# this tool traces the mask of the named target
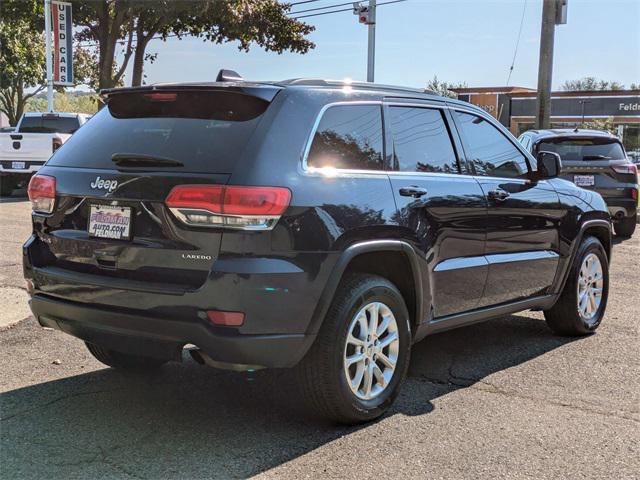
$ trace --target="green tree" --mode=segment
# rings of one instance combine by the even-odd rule
[[[617,135],[617,127],[614,123],[612,117],[601,119],[591,119],[587,121],[579,123],[579,128],[588,129],[598,130],[603,131],[607,131],[612,134]]]
[[[611,90],[620,90],[624,89],[624,85],[620,82],[603,80],[588,76],[580,79],[565,81],[560,88],[565,91],[579,91],[598,90],[602,91]]]
[[[466,82],[459,82],[455,83],[451,82],[441,81],[438,78],[436,74],[427,84],[426,89],[434,92],[442,96],[452,98],[457,98],[457,93],[450,90],[453,88],[466,88],[467,86]]]
[[[36,0],[2,0],[2,22],[0,22],[0,46],[1,50],[0,61],[0,111],[6,114],[11,125],[15,125],[25,110],[26,103],[46,87],[46,66],[44,26],[44,11],[43,2]],[[76,84],[88,85],[93,87],[97,86],[97,75],[95,54],[76,45],[74,49],[74,75]],[[64,87],[57,87],[57,91],[63,91]]]
[[[162,0],[151,2],[140,0],[101,0],[92,2],[74,1],[74,22],[83,29],[76,35],[79,40],[96,42],[98,51],[99,88],[113,87],[121,80],[129,63],[133,59],[132,85],[141,85],[145,60],[155,60],[157,54],[149,54],[146,50],[151,39],[158,38],[165,40],[171,36],[179,37],[194,36],[210,42],[218,43],[238,41],[240,50],[248,50],[251,44],[255,43],[266,50],[280,53],[287,50],[304,54],[315,45],[304,37],[313,31],[313,27],[286,16],[291,6],[274,0]],[[115,58],[119,48],[122,55],[121,65],[114,69]]]
[[[55,92],[54,97],[54,110],[59,111],[74,112],[92,114],[96,113],[100,104],[99,98],[97,94],[92,92]],[[37,96],[30,98],[25,107],[25,111],[45,111],[47,108],[47,101],[45,96],[41,94]]]
[[[3,20],[0,24],[0,43],[1,47],[0,64],[0,110],[7,115],[10,125],[15,125],[22,114],[27,101],[43,89],[45,77],[44,68],[45,57],[43,45],[44,39],[42,32],[33,30],[28,21],[20,20],[13,22],[8,22]],[[24,90],[33,89],[28,93]]]

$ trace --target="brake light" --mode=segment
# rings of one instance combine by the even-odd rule
[[[47,213],[53,212],[55,202],[56,190],[56,181],[55,177],[37,174],[32,177],[28,186],[28,196],[32,205],[32,210],[36,212]]]
[[[279,187],[258,187],[207,185],[179,185],[172,189],[165,202],[170,209],[180,220],[189,225],[233,228],[249,230],[271,230],[289,205],[291,194],[287,188]]]
[[[149,100],[159,102],[166,102],[175,101],[177,98],[177,93],[171,93],[153,92],[155,93],[146,94],[143,96]]]
[[[636,165],[632,163],[628,163],[628,164],[617,165],[613,165],[612,168],[615,172],[625,174],[637,174],[637,167]]]
[[[52,140],[52,152],[56,152],[55,151],[62,146],[62,139],[58,137],[53,137]]]

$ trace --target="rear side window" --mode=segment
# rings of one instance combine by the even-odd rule
[[[189,92],[163,92],[150,93],[123,93],[114,95],[89,123],[72,136],[49,161],[49,165],[90,168],[116,168],[111,158],[115,154],[137,154],[175,160],[184,165],[177,167],[154,167],[154,170],[186,170],[192,172],[231,173],[269,103],[259,98],[235,92],[207,91]]]
[[[441,110],[437,109],[414,107],[394,107],[389,107],[390,119],[390,125],[393,137],[394,155],[394,170],[413,172],[429,172],[458,173],[458,164],[449,133]]]
[[[467,160],[471,165],[476,175],[512,178],[522,177],[528,173],[528,166],[524,155],[493,125],[481,117],[471,114],[455,111],[464,143]]]
[[[621,145],[615,140],[604,138],[564,139],[560,139],[545,140],[539,143],[537,147],[537,151],[548,151],[558,153],[563,160],[576,161],[605,160],[625,159],[625,155]]]
[[[384,170],[382,112],[380,105],[338,105],[327,108],[322,117],[314,136],[307,160],[307,165],[318,168],[329,167],[339,169],[376,170]]]
[[[56,133],[71,134],[78,130],[80,126],[79,118],[75,117],[62,117],[55,115],[44,115],[42,116],[25,116],[21,122],[19,132],[22,133]]]

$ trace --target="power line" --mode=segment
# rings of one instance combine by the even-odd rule
[[[523,8],[520,25],[513,57],[509,71],[508,77],[507,79],[506,86],[509,86],[510,79],[513,71],[518,50],[521,37],[526,10],[527,0],[524,0],[523,4]]]
[[[305,15],[290,18],[297,19],[318,16],[348,11],[352,11],[354,8],[345,8],[331,11]],[[345,5],[349,5],[354,2],[349,2],[347,3],[338,4],[325,7],[320,7],[312,9],[295,12],[290,12],[286,15],[292,15],[306,11],[319,10]],[[83,47],[89,47],[98,46],[99,42],[95,41],[96,42],[80,42],[76,45]],[[387,2],[378,3],[376,8],[384,5],[398,3],[408,1],[406,0],[392,0]],[[170,34],[165,36],[159,35],[153,36],[151,40],[163,38],[171,38],[181,36],[176,34]],[[306,0],[301,2],[293,3],[291,5],[320,1],[322,0]],[[124,40],[118,40],[114,43],[123,45],[128,43],[128,40],[122,39]],[[131,44],[135,46],[135,39]]]
[[[340,9],[327,12],[316,13],[312,14],[302,15],[295,17],[291,17],[294,19],[306,18],[311,17],[343,12],[348,11],[352,11],[354,8],[347,8],[345,9]],[[392,0],[386,2],[378,3],[376,8],[381,6],[390,4],[404,2],[408,0]]]
[[[295,15],[301,13],[309,12],[313,11],[324,10],[332,8],[339,7],[347,5],[351,5],[355,2],[344,2],[346,3],[335,4],[321,7],[317,7],[293,12],[288,12],[287,15]]]
[[[293,6],[301,4],[314,3],[322,0],[303,0],[301,1],[291,2],[289,5]]]

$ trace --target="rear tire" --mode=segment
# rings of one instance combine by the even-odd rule
[[[375,275],[358,274],[348,278],[341,283],[313,346],[297,367],[298,382],[309,407],[323,417],[345,424],[357,424],[370,421],[384,414],[396,398],[408,370],[411,342],[409,315],[403,298],[396,286],[386,279]]]
[[[579,247],[573,264],[570,269],[568,278],[559,299],[551,309],[543,311],[548,325],[556,334],[566,336],[581,336],[591,334],[597,329],[601,322],[605,312],[608,297],[609,275],[608,260],[604,248],[597,238],[589,236],[584,239]],[[600,294],[598,298],[598,289]]]
[[[635,231],[637,222],[637,214],[630,217],[625,217],[614,224],[615,234],[620,237],[627,238],[632,237]]]
[[[118,369],[143,371],[156,369],[162,366],[166,361],[153,358],[117,352],[92,343],[84,342],[90,353],[100,362],[110,367]]]

